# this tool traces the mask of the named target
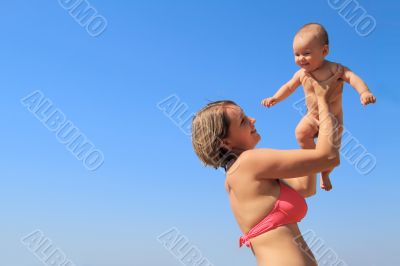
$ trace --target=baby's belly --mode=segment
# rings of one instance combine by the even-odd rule
[[[319,119],[319,114],[317,97],[316,97],[315,93],[307,93],[306,95],[306,99],[307,115],[312,117],[316,119]],[[333,101],[329,103],[329,107],[331,114],[337,118],[339,123],[342,123],[342,94],[339,94]]]

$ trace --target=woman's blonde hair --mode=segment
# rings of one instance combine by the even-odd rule
[[[209,103],[194,116],[192,122],[192,144],[196,154],[205,166],[211,166],[217,169],[222,166],[227,171],[237,157],[238,156],[228,148],[222,144],[222,139],[228,136],[229,127],[231,122],[226,112],[226,105],[234,105],[238,106],[235,102],[228,100],[221,100]]]

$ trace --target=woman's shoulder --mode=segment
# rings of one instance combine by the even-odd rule
[[[248,167],[247,166],[250,162],[251,161],[251,157],[254,156],[254,149],[250,149],[252,150],[247,150],[242,152],[237,158],[233,164],[230,167],[226,173],[226,177],[229,184],[229,181],[235,179],[234,177],[237,176],[241,176],[241,180],[245,176],[251,175],[251,171],[248,171]]]
[[[244,164],[248,163],[252,156],[254,156],[255,152],[256,149],[251,149],[243,151],[240,155],[239,155],[235,161],[231,166],[227,172],[228,174],[232,174],[232,173],[237,171],[240,170],[241,166],[240,168],[241,165],[243,169]]]
[[[241,154],[238,159],[240,158],[242,162],[244,162],[252,159],[255,157],[257,157],[265,155],[272,152],[273,150],[274,149],[266,148],[253,148],[255,149],[250,149],[243,152]]]
[[[256,149],[250,149],[242,152],[235,161],[227,172],[228,175],[238,174],[239,173],[248,175],[252,175],[254,169],[254,164],[258,164],[260,159],[262,159],[265,164],[265,160],[268,160],[268,155],[271,153],[272,149],[264,148],[258,148]]]

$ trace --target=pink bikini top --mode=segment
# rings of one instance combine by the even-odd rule
[[[280,186],[280,190],[278,198],[275,203],[274,207],[266,217],[256,225],[246,234],[240,237],[239,242],[239,248],[245,243],[247,247],[251,247],[250,239],[263,233],[273,229],[282,225],[300,222],[306,214],[308,209],[307,204],[304,198],[295,190],[278,179],[278,182]]]

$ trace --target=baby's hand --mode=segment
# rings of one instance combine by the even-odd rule
[[[271,107],[277,103],[278,103],[277,99],[273,97],[268,97],[270,98],[266,98],[262,100],[261,104],[264,106],[269,108],[270,107]]]
[[[365,106],[368,104],[373,103],[377,102],[376,101],[376,97],[369,91],[365,91],[367,92],[363,92],[360,96],[360,100],[362,105]]]

